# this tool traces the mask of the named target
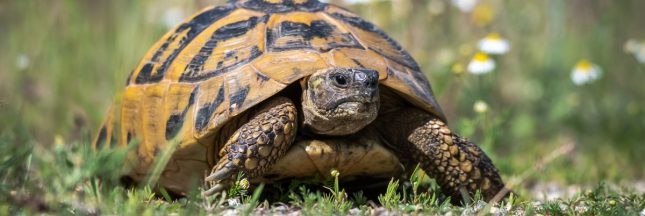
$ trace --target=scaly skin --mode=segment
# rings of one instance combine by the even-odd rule
[[[239,128],[229,139],[226,144],[219,153],[220,159],[216,166],[213,167],[211,174],[205,179],[212,187],[203,194],[207,195],[211,195],[226,189],[234,182],[238,172],[241,171],[246,177],[251,178],[262,175],[265,172],[280,158],[284,155],[294,141],[297,129],[297,114],[296,107],[290,99],[282,97],[278,97],[267,101],[251,120]]]
[[[396,145],[408,150],[406,153],[413,158],[414,162],[419,163],[424,171],[436,180],[442,189],[443,193],[454,198],[453,202],[460,202],[465,195],[472,196],[478,189],[485,200],[490,200],[500,191],[504,188],[504,184],[492,162],[478,146],[452,132],[445,123],[433,115],[416,108],[402,108],[396,111],[384,114],[382,120],[377,122],[379,129],[391,143],[396,143]]]

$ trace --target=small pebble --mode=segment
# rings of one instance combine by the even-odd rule
[[[239,199],[235,198],[232,198],[227,200],[228,205],[232,207],[239,206],[241,203]]]
[[[236,210],[232,209],[228,209],[221,212],[221,214],[223,216],[235,216],[239,215],[239,212]]]

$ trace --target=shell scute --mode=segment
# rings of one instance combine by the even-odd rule
[[[165,105],[164,99],[169,86],[167,82],[163,82],[156,85],[146,85],[142,91],[143,95],[140,99],[140,116],[142,129],[134,133],[141,134],[140,151],[148,157],[155,157],[157,152],[167,144],[164,136],[162,136],[165,132],[164,109],[159,109]]]
[[[283,84],[289,84],[301,78],[309,75],[319,70],[330,67],[328,63],[322,59],[318,53],[313,51],[299,50],[292,50],[290,51],[285,51],[278,53],[267,53],[252,63],[253,67],[260,71],[262,73]]]
[[[329,52],[328,57],[334,66],[340,67],[351,68],[364,68],[373,70],[379,73],[379,80],[384,80],[388,78],[387,69],[388,66],[384,58],[380,55],[370,50],[363,50],[344,48],[336,49]]]
[[[333,49],[342,47],[363,48],[358,41],[353,35],[344,29],[339,28],[334,23],[330,22],[320,13],[293,12],[293,13],[273,15],[271,20],[267,29],[267,46],[269,51],[274,52],[278,52],[288,50],[314,50],[320,52],[326,52]]]
[[[257,104],[286,87],[286,85],[275,81],[257,70],[248,64],[235,73],[229,73],[225,75],[225,79],[227,90],[230,94],[229,113],[233,116]]]
[[[242,0],[237,2],[237,6],[242,8],[270,13],[286,13],[295,11],[299,11],[314,12],[324,10],[327,4],[322,3],[316,0]]]
[[[166,140],[170,140],[180,133],[186,122],[191,119],[185,117],[194,109],[191,109],[195,102],[195,98],[199,92],[199,88],[192,84],[187,84],[175,83],[170,85],[166,96],[165,109],[163,116],[167,117],[165,129],[165,136]]]
[[[409,68],[403,66],[393,61],[386,59],[388,67],[387,70],[388,78],[380,81],[383,85],[390,87],[414,105],[432,113],[444,121],[445,117],[441,108],[435,98],[429,84],[421,73],[417,71],[413,71]]]
[[[197,97],[194,126],[196,134],[201,134],[204,129],[207,128],[210,121],[214,113],[220,113],[226,110],[225,102],[229,99],[226,96],[225,87],[223,82],[224,78],[220,76],[205,81],[200,84],[200,92]]]
[[[211,34],[206,42],[197,46],[201,47],[184,68],[179,79],[180,82],[196,82],[229,72],[245,64],[262,55],[264,51],[264,32],[265,26],[268,16],[264,15],[262,16],[253,16],[247,17],[241,16],[235,17],[238,19],[242,18],[241,20],[226,24],[219,27],[214,27],[215,31]],[[186,56],[190,56],[191,52],[187,52]],[[179,69],[183,67],[178,65]]]
[[[155,83],[161,81],[164,77],[168,68],[175,60],[181,51],[197,37],[203,31],[213,23],[225,17],[235,9],[233,5],[227,4],[227,5],[209,8],[188,19],[184,23],[180,25],[173,31],[171,31],[165,35],[163,40],[158,41],[142,60],[133,77],[135,84]]]
[[[362,42],[370,49],[380,54],[389,59],[411,68],[416,71],[420,71],[419,67],[412,57],[395,41],[382,31],[371,23],[355,15],[341,9],[333,9],[336,7],[330,7],[327,14],[341,21],[351,28],[351,30],[357,37]]]

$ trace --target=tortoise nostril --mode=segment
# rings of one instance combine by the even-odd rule
[[[362,87],[372,88],[376,87],[376,85],[378,81],[378,76],[375,71],[367,70],[356,70],[354,76],[354,81],[359,85],[364,86]]]
[[[371,80],[371,79],[367,81],[365,85],[367,87],[372,88],[376,87],[376,82],[375,80]]]
[[[365,86],[369,88],[375,88],[377,86],[378,80],[377,78],[370,76],[369,76],[365,83]]]

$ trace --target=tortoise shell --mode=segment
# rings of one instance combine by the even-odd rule
[[[414,60],[400,45],[371,23],[340,7],[312,0],[247,0],[233,1],[221,6],[210,7],[187,19],[156,42],[127,79],[125,91],[108,116],[95,141],[97,149],[112,145],[126,146],[133,138],[140,142],[137,153],[140,164],[136,169],[143,175],[159,150],[164,148],[170,140],[175,139],[180,143],[163,175],[181,175],[189,170],[179,168],[196,166],[200,169],[214,165],[217,149],[204,140],[208,137],[212,138],[222,126],[238,115],[296,82],[320,70],[332,67],[353,68],[365,68],[377,71],[381,85],[394,91],[411,104],[445,119],[443,113],[434,97],[429,83]]]

